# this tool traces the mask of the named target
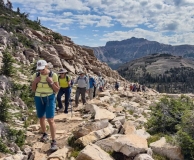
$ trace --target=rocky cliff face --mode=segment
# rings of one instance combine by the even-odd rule
[[[193,58],[194,48],[194,46],[190,45],[183,45],[175,46],[163,44],[153,41],[149,41],[145,39],[132,37],[132,38],[126,40],[118,41],[113,41],[107,42],[105,46],[99,47],[93,47],[94,52],[98,59],[103,61],[107,63],[113,68],[117,67],[119,65],[124,63],[138,58],[143,57],[149,54],[158,53],[169,53],[173,55],[182,56],[186,58],[186,57]]]
[[[67,69],[70,73],[75,74],[80,70],[87,72],[85,73],[96,74],[101,73],[103,77],[104,77],[108,80],[110,76],[110,80],[114,81],[114,79],[123,79],[117,72],[112,70],[107,64],[100,61],[96,58],[92,50],[83,48],[73,43],[70,38],[64,37],[60,40],[55,41],[52,35],[54,32],[46,29],[42,29],[42,31],[38,31],[28,28],[23,29],[18,34],[12,35],[5,30],[1,28],[0,31],[0,35],[6,35],[0,37],[0,41],[1,45],[0,51],[3,52],[7,47],[11,45],[10,52],[13,52],[14,58],[19,62],[25,65],[30,66],[31,63],[36,62],[37,59],[42,58],[46,60],[46,61],[50,63],[51,68],[57,69],[63,67]],[[16,41],[14,48],[13,45],[13,39],[19,39],[20,35],[21,36],[25,37],[28,41],[32,42],[31,47],[26,47],[23,42]]]

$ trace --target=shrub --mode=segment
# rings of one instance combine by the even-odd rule
[[[194,111],[189,110],[185,112],[182,119],[182,123],[179,125],[178,138],[180,145],[182,149],[182,151],[185,157],[184,158],[189,160],[190,159],[194,159],[194,126],[193,128],[194,120]]]
[[[174,99],[167,97],[162,98],[160,102],[154,107],[151,107],[152,113],[151,111],[151,116],[147,124],[148,130],[150,133],[159,134],[164,133],[167,135],[163,135],[167,140],[167,142],[173,144],[171,145],[176,145],[180,146],[185,160],[187,160],[194,159],[194,126],[193,128],[194,120],[194,106],[193,101],[189,98],[185,96],[182,96],[178,99]]]
[[[7,95],[4,95],[2,98],[2,100],[0,106],[0,121],[4,122],[8,122],[9,118],[9,115],[8,110],[10,107],[9,103],[8,105],[9,101],[7,97]]]
[[[31,109],[34,105],[34,96],[32,91],[31,90],[31,86],[29,85],[24,85],[26,84],[23,85],[15,83],[12,83],[12,90],[13,92],[18,91],[20,91],[19,96],[30,109],[31,106]]]
[[[25,46],[31,48],[33,46],[33,42],[27,38],[25,36],[21,34],[17,34],[18,40],[20,42]]]
[[[10,152],[7,147],[4,143],[2,139],[0,137],[0,152],[5,153],[10,153]]]
[[[14,60],[11,54],[6,51],[7,52],[3,52],[3,61],[2,59],[3,65],[1,69],[1,74],[8,76],[12,76],[14,72],[13,64]]]
[[[25,137],[26,139],[24,131],[19,130],[19,131],[14,129],[8,128],[8,135],[7,136],[9,141],[11,141],[15,143],[20,147],[23,145],[24,145],[25,141]]]
[[[52,35],[55,41],[58,40],[63,40],[63,37],[58,33],[53,32]]]
[[[191,100],[187,98],[182,96],[182,97],[176,100],[171,98],[166,97],[162,98],[160,102],[155,106],[154,107],[150,107],[152,112],[151,115],[150,119],[149,119],[147,124],[149,132],[154,134],[159,133],[172,133],[172,134],[177,132],[177,126],[181,123],[182,117],[184,111],[189,110],[194,108],[194,106]]]

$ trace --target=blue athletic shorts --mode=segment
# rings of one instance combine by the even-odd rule
[[[45,97],[41,97],[35,96],[35,104],[38,118],[42,118],[46,116],[47,120],[49,118],[53,118],[55,113],[55,109],[56,103],[55,98],[56,100],[55,95],[56,94],[52,94],[52,95]]]

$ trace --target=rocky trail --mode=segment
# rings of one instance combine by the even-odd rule
[[[108,155],[114,151],[122,153],[123,158],[131,159],[133,157],[149,157],[150,160],[152,159],[151,154],[147,154],[148,149],[147,140],[146,140],[150,135],[142,128],[138,130],[135,128],[140,128],[146,122],[146,118],[141,114],[149,112],[148,106],[152,101],[154,96],[154,100],[159,97],[158,93],[151,91],[151,90],[146,93],[137,93],[119,91],[119,92],[107,90],[104,92],[99,93],[98,97],[90,101],[88,101],[86,105],[81,105],[77,108],[73,108],[73,113],[69,112],[68,114],[58,113],[56,114],[55,119],[57,131],[56,132],[57,142],[59,150],[53,153],[49,152],[50,142],[46,143],[38,142],[38,138],[40,138],[40,129],[39,124],[29,126],[27,134],[27,143],[30,146],[26,146],[25,150],[29,150],[29,159],[40,160],[74,160],[72,159],[81,160],[102,160],[115,159]],[[75,159],[72,155],[73,149],[68,144],[68,139],[74,135],[78,147],[80,145],[85,147]],[[115,141],[120,138],[118,142]]]
[[[20,150],[19,147],[16,155],[8,155],[0,160],[153,160],[153,152],[172,159],[182,160],[183,159],[179,148],[171,145],[166,142],[164,137],[157,141],[148,145],[147,139],[152,136],[145,130],[144,125],[149,117],[150,111],[149,106],[157,102],[161,98],[162,94],[160,94],[154,90],[148,88],[146,92],[136,92],[124,91],[122,86],[119,91],[109,90],[105,90],[104,92],[100,92],[96,98],[90,101],[87,101],[87,104],[83,105],[80,104],[77,108],[73,108],[73,113],[69,112],[68,114],[60,113],[56,113],[55,119],[56,125],[56,138],[59,149],[55,152],[52,153],[49,151],[50,145],[49,141],[45,143],[39,142],[39,138],[41,137],[41,133],[39,124],[31,125],[27,128],[26,134],[27,138],[24,146]],[[76,93],[74,89],[72,93]]]

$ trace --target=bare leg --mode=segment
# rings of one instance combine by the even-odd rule
[[[46,133],[46,126],[45,121],[45,117],[41,117],[43,118],[40,118],[40,123],[41,129],[43,133]]]
[[[46,120],[48,121],[50,128],[51,136],[52,140],[55,140],[55,135],[56,131],[54,118],[50,118]]]

